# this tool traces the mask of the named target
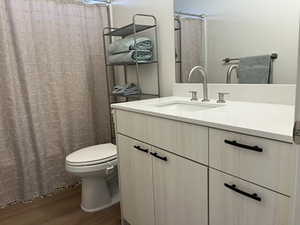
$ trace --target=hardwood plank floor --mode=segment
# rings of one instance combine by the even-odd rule
[[[120,225],[120,206],[117,204],[109,208],[99,212],[93,213],[85,213],[80,208],[80,188],[73,188],[53,196],[35,200],[31,203],[25,204],[19,204],[2,209],[0,209],[0,224],[3,225]]]

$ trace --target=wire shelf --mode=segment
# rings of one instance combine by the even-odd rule
[[[106,66],[119,66],[117,65],[121,66],[124,65],[122,66],[126,65],[124,66],[129,65],[144,64],[154,64],[159,62],[157,61],[139,61],[141,62],[124,63],[120,63],[106,64]]]
[[[156,27],[156,25],[146,25],[136,24],[132,23],[132,24],[127,25],[120,28],[116,28],[109,32],[104,35],[106,36],[111,36],[124,37],[140,32]],[[134,27],[135,25],[136,32],[134,32]]]

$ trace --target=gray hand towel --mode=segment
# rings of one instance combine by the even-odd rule
[[[241,58],[240,61],[238,70],[239,82],[239,83],[248,84],[268,84],[272,83],[271,59],[271,55],[264,55],[260,56],[257,56]]]

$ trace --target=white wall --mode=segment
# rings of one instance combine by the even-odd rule
[[[112,8],[113,17],[113,21],[114,27],[118,27],[132,23],[132,16],[137,13],[151,14],[156,16],[158,20],[159,32],[159,48],[160,68],[160,72],[161,80],[160,78],[161,96],[167,96],[172,95],[172,86],[175,81],[175,62],[174,37],[173,28],[174,24],[173,17],[174,7],[173,0],[114,0]],[[141,80],[144,80],[141,85],[145,92],[150,92],[155,81],[155,75],[156,71],[154,65],[144,65],[139,67],[143,68],[142,69],[142,76]],[[131,72],[134,74],[134,71]]]
[[[208,15],[208,60],[209,82],[221,82],[225,81],[226,71],[226,67],[222,65],[221,59],[229,57],[238,57],[268,54],[274,52],[279,54],[279,58],[275,61],[274,70],[274,83],[294,84],[296,82],[297,70],[298,44],[298,31],[300,0],[254,0],[250,1],[236,0],[175,0],[175,6],[176,10],[198,13],[204,13]]]

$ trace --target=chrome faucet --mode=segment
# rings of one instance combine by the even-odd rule
[[[226,83],[229,84],[233,81],[231,81],[232,73],[235,69],[237,73],[237,69],[240,67],[238,65],[234,64],[235,65],[231,65],[228,70],[227,72]],[[238,73],[237,74],[237,78],[239,78]]]
[[[201,66],[195,66],[190,72],[188,77],[188,81],[189,83],[192,75],[195,71],[199,71],[201,76],[202,76],[203,80],[203,97],[202,101],[205,102],[209,101],[208,97],[208,93],[207,78],[207,74],[205,68]]]

